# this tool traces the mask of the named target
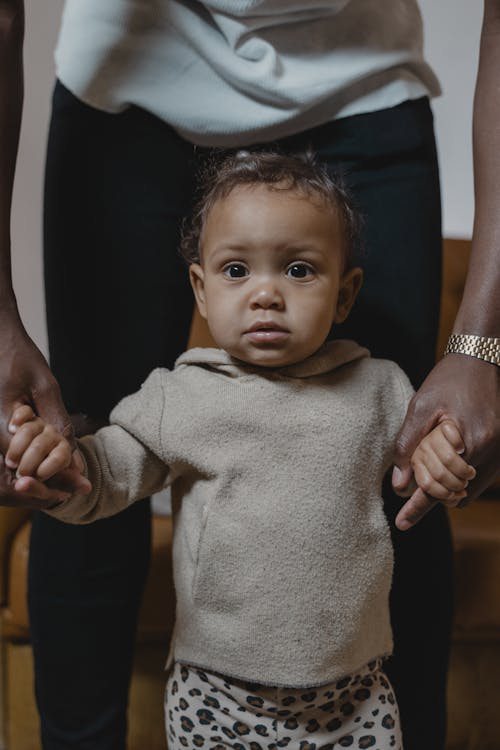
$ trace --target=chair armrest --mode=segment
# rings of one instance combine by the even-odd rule
[[[455,588],[455,612],[454,635],[455,640],[500,643],[500,591],[498,585],[500,569],[500,503],[498,499],[478,499],[462,510],[453,510],[449,512],[454,546]],[[493,497],[499,498],[498,492]]]
[[[0,507],[0,605],[4,605],[7,589],[8,572],[7,568],[9,556],[10,543],[16,531],[21,525],[30,516],[30,511],[26,509],[7,507]]]

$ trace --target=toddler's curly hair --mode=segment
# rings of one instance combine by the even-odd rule
[[[340,176],[331,176],[323,166],[318,164],[311,153],[287,155],[274,151],[239,151],[222,159],[215,157],[208,163],[200,176],[198,198],[190,219],[184,222],[181,235],[180,254],[187,264],[200,262],[200,246],[203,230],[209,213],[217,201],[226,198],[232,190],[243,185],[248,186],[266,184],[270,189],[300,192],[312,198],[319,198],[327,206],[334,207],[338,212],[344,236],[344,257],[346,270],[351,265],[360,248],[360,240],[362,224],[361,215],[354,205],[353,201]]]

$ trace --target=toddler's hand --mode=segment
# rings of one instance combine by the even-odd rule
[[[67,491],[61,494],[61,498],[66,497],[75,492],[90,493],[91,485],[82,474],[83,462],[78,451],[73,452],[69,443],[59,431],[36,416],[30,406],[24,405],[16,409],[9,423],[9,430],[13,435],[5,459],[6,466],[16,472],[17,481],[14,486],[16,490],[37,498],[42,496],[46,481],[58,474],[64,477]]]
[[[460,456],[465,447],[460,433],[454,422],[449,419],[439,424],[420,442],[411,459],[411,463],[417,485],[427,494],[448,506],[455,507],[467,494],[466,489],[468,484],[476,475],[476,470]]]
[[[9,423],[9,430],[13,435],[4,461],[8,467],[16,472],[16,477],[29,476],[45,481],[58,472],[68,467],[71,463],[72,453],[69,443],[54,427],[44,422],[41,418],[36,416],[30,406],[24,405],[16,409]]]

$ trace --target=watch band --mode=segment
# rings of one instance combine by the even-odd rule
[[[500,366],[500,338],[488,337],[466,334],[452,334],[449,339],[444,354],[455,353],[459,353],[469,355]]]

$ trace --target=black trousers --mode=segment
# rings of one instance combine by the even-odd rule
[[[114,116],[85,106],[58,83],[55,90],[47,157],[45,219],[45,275],[51,366],[59,381],[68,410],[104,417],[122,396],[137,389],[153,366],[171,366],[186,344],[193,305],[186,272],[177,255],[180,220],[190,211],[197,168],[208,152],[183,141],[168,125],[135,107]],[[122,750],[125,746],[127,697],[137,612],[148,564],[150,536],[149,505],[145,500],[120,515],[85,527],[68,526],[40,513],[34,520],[30,557],[29,602],[44,750]],[[439,183],[431,112],[426,99],[377,112],[339,120],[278,142],[281,150],[299,151],[312,147],[331,170],[343,172],[365,217],[365,248],[359,261],[365,272],[365,284],[349,321],[334,333],[354,338],[371,349],[373,355],[396,359],[417,386],[432,367],[439,310],[441,245]],[[445,715],[444,699],[451,611],[451,547],[445,513],[439,507],[414,529],[403,534],[393,530],[396,561],[391,605],[396,651],[389,665],[402,713],[406,750],[443,750]],[[401,502],[387,490],[386,511],[391,522]]]

